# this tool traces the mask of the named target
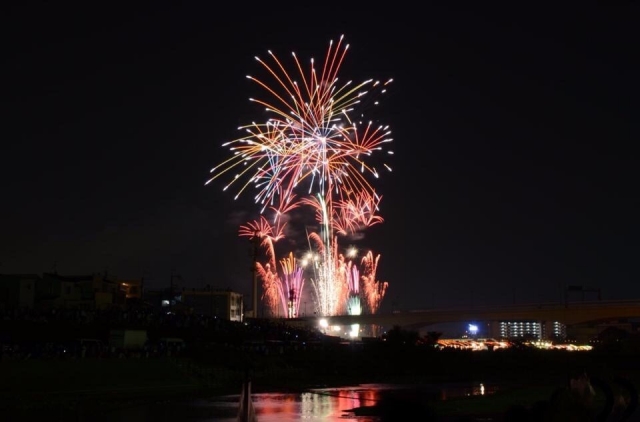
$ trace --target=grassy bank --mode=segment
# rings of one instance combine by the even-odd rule
[[[84,360],[32,360],[4,361],[0,362],[0,409],[9,413],[33,416],[42,415],[60,415],[60,419],[75,419],[77,414],[89,414],[120,406],[124,406],[151,400],[173,399],[195,395],[201,390],[201,385],[181,369],[175,362],[168,359],[149,360],[141,359],[116,359],[110,360],[86,359]]]

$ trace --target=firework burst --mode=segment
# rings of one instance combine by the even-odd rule
[[[274,244],[284,237],[286,221],[282,217],[301,205],[313,209],[321,229],[308,235],[309,244],[321,258],[314,262],[310,279],[315,291],[317,311],[322,315],[334,315],[359,306],[359,290],[353,291],[353,275],[351,266],[338,251],[337,235],[345,236],[382,222],[377,214],[380,197],[369,181],[380,176],[379,170],[372,162],[372,157],[381,153],[392,140],[388,126],[362,120],[364,101],[374,93],[383,94],[391,80],[383,83],[370,79],[357,83],[339,80],[338,74],[349,47],[341,37],[337,43],[330,42],[326,55],[318,67],[312,58],[307,66],[293,53],[293,72],[289,72],[283,61],[270,51],[266,60],[256,57],[266,74],[266,79],[250,76],[246,77],[259,86],[264,97],[249,99],[265,109],[265,119],[239,127],[243,135],[224,144],[230,149],[231,156],[211,170],[212,176],[206,183],[225,176],[230,179],[224,188],[237,187],[236,198],[251,186],[255,189],[254,200],[262,212],[269,209],[275,213],[272,222],[262,217],[241,227],[239,234],[247,237],[260,236],[270,261],[258,268],[265,291],[265,298],[273,306],[277,295],[290,316],[297,315],[303,279],[291,253],[282,265],[282,278],[277,273]],[[347,306],[350,290],[353,304]],[[381,167],[391,171],[387,163],[381,163]]]
[[[380,254],[374,258],[373,254],[370,250],[362,259],[363,273],[362,277],[364,294],[370,313],[375,314],[379,308],[379,307],[388,287],[388,282],[381,282],[377,280],[377,269],[380,258]]]
[[[378,178],[378,170],[366,162],[374,152],[382,151],[384,144],[392,142],[391,133],[387,126],[374,126],[373,122],[362,123],[351,117],[356,112],[356,107],[368,93],[368,89],[386,86],[391,80],[384,83],[368,80],[355,85],[350,81],[340,85],[337,74],[348,48],[341,39],[335,46],[331,42],[320,73],[316,72],[315,61],[311,60],[309,72],[305,72],[302,64],[294,53],[293,57],[300,82],[287,72],[285,66],[273,53],[269,52],[273,65],[259,58],[255,58],[267,71],[275,83],[274,88],[260,79],[248,76],[269,94],[270,100],[249,99],[263,106],[270,117],[263,123],[254,123],[239,127],[246,135],[225,144],[231,148],[232,156],[211,170],[212,176],[207,183],[225,174],[235,172],[225,190],[234,183],[241,183],[237,196],[252,184],[259,190],[254,199],[261,204],[274,203],[277,197],[282,197],[285,202],[291,201],[294,190],[304,179],[311,179],[308,192],[320,192],[325,194],[337,186],[337,193],[348,191],[373,193],[374,189],[365,176],[365,172]],[[391,169],[387,164],[383,164],[384,168]]]

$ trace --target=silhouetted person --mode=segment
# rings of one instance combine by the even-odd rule
[[[596,377],[590,377],[583,371],[578,373],[574,373],[569,377],[569,386],[556,390],[549,401],[549,405],[544,414],[542,420],[552,422],[558,421],[569,422],[580,422],[587,421],[602,422],[607,421],[612,411],[614,402],[613,397],[613,393],[609,384]],[[596,394],[596,389],[602,392],[605,397],[605,402],[602,407],[598,406],[593,402]]]
[[[616,386],[621,387],[622,391],[615,395],[612,412],[611,411],[610,420],[617,422],[631,421],[638,406],[638,391],[632,382],[625,378],[619,377],[614,377],[613,381]],[[632,420],[640,419],[640,417],[638,417]]]

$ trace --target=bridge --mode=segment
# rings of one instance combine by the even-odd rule
[[[640,318],[640,300],[600,301],[536,304],[521,304],[502,306],[472,307],[462,307],[443,309],[434,309],[367,315],[344,315],[324,317],[330,325],[349,325],[354,324],[388,326],[398,326],[406,328],[419,328],[440,323],[482,321],[558,321],[568,326],[590,322],[607,321],[630,318]],[[293,323],[297,322],[306,325],[317,325],[318,316],[296,318],[289,321]]]

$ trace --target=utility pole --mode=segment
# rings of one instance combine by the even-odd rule
[[[259,232],[256,230],[250,240],[253,246],[252,253],[252,265],[251,269],[252,275],[252,283],[253,291],[252,295],[253,307],[253,318],[258,318],[258,302],[257,298],[258,292],[258,281],[257,264],[258,252],[260,245],[261,241],[261,237]]]
[[[170,313],[173,309],[174,287],[174,276],[175,270],[171,268],[170,278],[169,297],[169,305]]]

